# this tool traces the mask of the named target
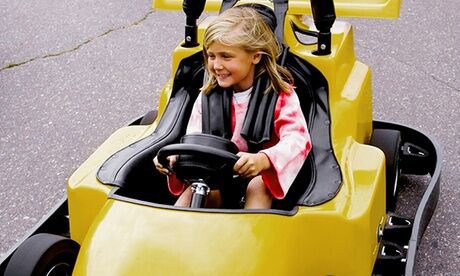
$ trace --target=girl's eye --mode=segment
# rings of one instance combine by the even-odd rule
[[[211,55],[209,55],[208,58],[210,60],[215,60],[215,56]]]

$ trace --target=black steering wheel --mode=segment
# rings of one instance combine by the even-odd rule
[[[179,144],[174,144],[166,146],[159,150],[157,156],[158,160],[164,167],[168,167],[176,176],[179,179],[185,183],[192,186],[192,193],[193,191],[191,206],[193,208],[202,208],[210,190],[217,189],[221,190],[233,181],[233,167],[239,157],[235,154],[239,151],[237,147],[231,140],[208,134],[191,134],[183,136]],[[167,156],[178,155],[178,159],[173,166],[173,168],[169,168],[169,162]]]
[[[213,135],[212,134],[193,134],[185,135],[178,144],[173,144],[166,146],[159,150],[157,156],[158,160],[164,167],[168,167],[176,176],[180,180],[192,186],[192,191],[194,183],[202,183],[211,190],[220,189],[233,179],[233,168],[235,163],[239,158],[236,154],[238,150],[237,146],[229,140]],[[178,155],[178,159],[172,168],[169,168],[169,162],[167,156]]]

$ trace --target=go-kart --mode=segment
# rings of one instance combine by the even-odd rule
[[[440,148],[429,136],[409,127],[393,123],[373,120],[371,75],[369,67],[355,59],[352,28],[348,23],[335,21],[336,15],[384,18],[399,17],[400,0],[283,0],[265,1],[199,0],[158,0],[152,5],[157,9],[174,10],[183,9],[186,15],[185,38],[173,52],[173,78],[163,87],[158,108],[115,132],[68,179],[68,197],[59,204],[15,247],[6,254],[0,265],[0,274],[9,275],[192,275],[222,274],[231,275],[413,275],[418,245],[435,209],[439,193],[441,166]],[[271,209],[261,210],[243,209],[241,203],[244,198],[244,182],[230,170],[237,159],[235,147],[217,132],[185,135],[188,118],[203,81],[204,73],[202,50],[200,42],[211,17],[204,18],[197,27],[197,20],[203,12],[218,12],[240,4],[251,4],[270,22],[283,49],[279,62],[291,71],[303,112],[308,124],[313,146],[285,199],[274,201]],[[401,174],[429,176],[414,218],[406,218],[394,212],[398,201],[398,180]],[[179,159],[173,169],[178,177],[194,189],[191,208],[173,207],[176,198],[167,190],[166,177],[155,170],[152,160],[156,155],[165,166],[169,155],[178,155]],[[209,190],[226,189],[223,208],[206,208],[204,204]],[[259,105],[250,112],[255,128],[266,111],[265,95],[254,88],[254,98],[259,97]],[[313,25],[301,17],[312,14]]]

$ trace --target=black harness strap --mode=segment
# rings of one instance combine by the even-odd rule
[[[242,137],[246,139],[249,145],[250,152],[256,152],[260,150],[262,143],[269,141],[271,138],[271,134],[274,124],[274,113],[279,91],[274,91],[268,90],[268,82],[269,76],[265,74],[257,79],[253,88],[253,92],[251,96],[241,133]],[[278,59],[278,64],[284,66],[286,59],[288,49],[289,48],[283,45],[283,49]]]
[[[270,140],[274,122],[274,111],[278,97],[278,93],[271,91],[264,93],[267,89],[268,85],[268,76],[262,76],[257,79],[253,88],[241,132],[242,137],[245,138],[249,146],[249,152],[256,152],[262,148],[262,144]],[[209,95],[202,95],[202,133],[211,134],[226,138],[230,140],[232,136],[231,121],[231,102],[232,92],[228,89],[215,88]]]
[[[219,87],[213,90],[209,95],[202,94],[202,133],[210,134],[229,139],[231,139],[232,135],[231,118],[231,107],[232,93],[231,89],[223,89]]]
[[[241,132],[241,136],[248,142],[250,152],[256,152],[261,149],[262,143],[266,142],[270,140],[274,122],[274,112],[278,96],[278,92],[272,91],[265,92],[268,87],[268,75],[257,79],[255,82],[243,124]]]

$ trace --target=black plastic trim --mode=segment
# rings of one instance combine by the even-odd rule
[[[299,174],[295,180],[291,188],[293,192],[286,195],[286,201],[295,200],[297,205],[313,206],[322,204],[334,198],[340,189],[342,182],[342,176],[340,168],[333,149],[331,137],[331,120],[329,102],[329,89],[327,80],[319,70],[300,57],[291,52],[287,52],[285,65],[293,75],[297,93],[308,127],[312,143],[312,149]],[[298,191],[302,191],[299,198]],[[288,198],[292,196],[297,198]]]
[[[377,121],[373,122],[374,129],[393,129],[401,132],[401,139],[403,144],[407,142],[411,143],[425,150],[430,155],[421,163],[408,163],[412,160],[405,158],[404,154],[401,155],[401,165],[404,165],[406,172],[422,174],[430,174],[431,178],[421,200],[417,209],[410,238],[408,244],[407,258],[404,275],[414,275],[414,269],[416,261],[416,253],[421,240],[427,226],[430,221],[436,207],[439,198],[442,164],[442,150],[439,144],[432,138],[426,134],[407,126],[402,125],[389,122]],[[420,170],[420,164],[423,169],[424,170]]]

